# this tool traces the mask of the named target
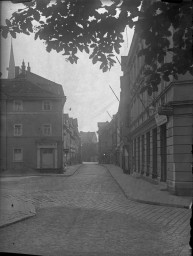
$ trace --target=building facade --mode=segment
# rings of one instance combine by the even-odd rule
[[[97,162],[98,160],[98,144],[97,137],[95,132],[86,132],[80,131],[81,143],[81,155],[82,161],[87,162]]]
[[[136,172],[145,178],[164,183],[169,191],[177,195],[191,195],[192,191],[192,152],[191,154],[193,139],[193,78],[189,73],[179,77],[176,81],[173,77],[169,82],[161,81],[158,87],[158,91],[149,96],[147,91],[140,93],[141,89],[144,85],[144,78],[143,74],[144,62],[144,58],[137,55],[138,51],[143,47],[143,43],[135,32],[128,56],[122,57],[123,76],[121,78],[121,101],[119,110],[121,118],[121,133],[122,144],[121,151],[125,146],[128,150],[128,167],[130,173]],[[165,62],[172,61],[171,56],[166,56]]]
[[[70,118],[68,114],[64,114],[63,117],[63,154],[64,162],[66,165],[73,164],[81,163],[81,144],[80,135],[78,129],[78,120],[76,119]]]
[[[66,100],[62,86],[35,74],[30,71],[29,64],[26,71],[24,60],[21,69],[19,67],[15,67],[15,78],[7,79],[1,79],[1,162],[1,170],[21,170],[26,171],[31,170],[48,171],[50,170],[61,171],[63,167],[63,147],[62,143],[63,139],[63,108]]]
[[[112,163],[113,161],[113,131],[112,122],[99,122],[98,125],[98,138],[99,142],[98,147],[99,163]]]

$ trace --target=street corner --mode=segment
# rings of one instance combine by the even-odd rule
[[[78,164],[76,165],[66,166],[64,171],[62,175],[65,176],[71,176],[75,174],[83,164]]]
[[[0,220],[0,227],[3,227],[14,223],[36,215],[36,210],[34,204],[29,201],[25,201],[10,195],[8,196],[1,196],[1,201]]]

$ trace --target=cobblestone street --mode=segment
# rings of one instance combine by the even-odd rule
[[[173,256],[180,255],[184,247],[188,245],[190,234],[190,228],[189,224],[191,214],[190,210],[171,207],[167,207],[144,204],[131,201],[127,199],[118,185],[106,168],[98,165],[90,165],[88,164],[81,167],[74,175],[69,177],[59,176],[34,177],[20,178],[11,178],[1,183],[1,189],[3,193],[12,194],[27,201],[31,200],[37,210],[37,215],[29,219],[1,228],[0,237],[0,251],[44,255],[148,255],[162,255]]]

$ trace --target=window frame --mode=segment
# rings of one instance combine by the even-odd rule
[[[13,162],[23,162],[23,148],[13,148]],[[21,150],[21,160],[16,160],[15,157],[15,150],[19,150],[17,149]]]
[[[52,136],[52,125],[50,124],[43,124],[42,127],[42,135],[45,136]],[[49,134],[45,133],[45,126],[49,127],[47,126],[49,126],[50,130],[50,133]]]
[[[18,137],[16,136],[22,136],[23,134],[23,125],[21,124],[14,124],[14,136]],[[19,134],[16,133],[16,126],[20,126],[21,130],[21,133]]]
[[[23,101],[21,100],[14,100],[13,103],[13,111],[18,112],[24,111],[23,110]],[[16,108],[16,106],[21,106],[21,108],[19,107],[21,109]],[[20,105],[15,104],[18,102],[20,102]]]
[[[42,103],[42,110],[45,111],[51,111],[52,109],[52,102],[49,100],[44,100]],[[45,106],[49,106],[49,109],[46,109]]]

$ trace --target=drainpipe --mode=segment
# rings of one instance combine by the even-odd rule
[[[6,149],[5,153],[6,151],[6,155],[5,168],[7,171],[7,98],[5,101],[5,120],[6,118],[5,123],[5,137]]]

